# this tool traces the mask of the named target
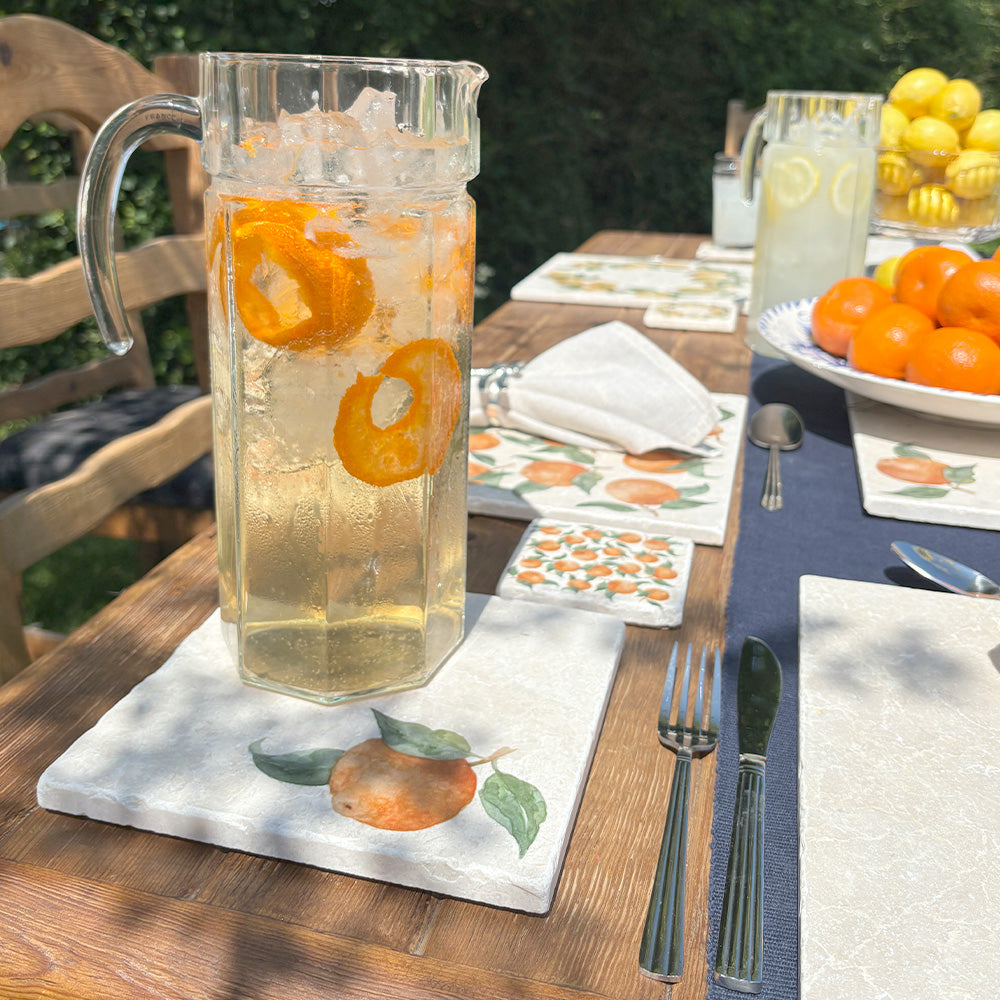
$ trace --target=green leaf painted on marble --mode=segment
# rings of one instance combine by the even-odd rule
[[[578,488],[589,494],[592,489],[602,478],[601,474],[593,470],[589,470],[579,474],[573,478],[572,484]]]
[[[609,501],[586,501],[575,505],[581,507],[598,507],[615,511],[626,512],[633,512],[636,508],[631,505],[611,502]]]
[[[943,474],[948,481],[954,486],[969,485],[975,483],[975,464],[963,466],[949,466],[943,470]]]
[[[545,801],[540,791],[533,785],[508,773],[500,771],[494,763],[494,772],[484,781],[478,795],[487,814],[509,832],[518,844],[519,858],[523,858],[539,832],[540,825],[546,818],[547,813]]]
[[[343,754],[344,750],[324,748],[298,751],[281,754],[268,754],[261,749],[264,739],[262,738],[250,744],[248,748],[256,767],[271,778],[288,783],[312,786],[328,784],[333,767]]]
[[[407,755],[437,760],[452,760],[464,758],[471,753],[471,747],[463,737],[451,731],[442,729],[432,730],[428,727],[419,723],[407,722],[392,718],[372,708],[378,725],[382,739],[390,748]]]
[[[916,499],[938,499],[948,495],[949,490],[943,487],[915,486],[896,491],[887,491],[894,495]]]

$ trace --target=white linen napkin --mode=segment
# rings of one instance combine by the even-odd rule
[[[687,370],[636,329],[621,321],[611,321],[583,332],[556,345],[525,364],[474,371],[470,412],[470,424],[501,426],[587,448],[618,449],[635,455],[665,447],[708,456],[719,450],[704,440],[718,422],[719,412],[708,391]]]

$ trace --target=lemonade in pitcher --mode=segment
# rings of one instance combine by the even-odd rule
[[[209,205],[210,231],[230,233],[211,247],[209,297],[214,371],[230,370],[229,413],[217,415],[217,432],[232,439],[241,495],[219,498],[221,510],[232,512],[233,558],[222,560],[221,594],[233,594],[227,616],[239,613],[244,631],[241,671],[249,681],[279,688],[322,692],[333,700],[342,692],[386,690],[404,683],[418,666],[441,661],[461,638],[464,601],[466,440],[468,403],[461,372],[468,367],[472,268],[472,205],[465,193],[424,201],[388,196],[318,202],[211,194]]]
[[[874,190],[876,153],[882,99],[879,95],[770,91],[765,109],[755,116],[744,144],[742,170],[752,170],[763,138],[767,140],[760,160],[759,209],[747,326],[747,344],[760,353],[778,354],[760,335],[757,324],[762,312],[773,305],[819,295],[840,278],[863,274]],[[744,174],[744,192],[748,192],[753,174]]]
[[[464,186],[479,170],[476,100],[486,72],[472,63],[207,53],[201,59],[201,100],[170,94],[138,101],[94,147],[100,149],[92,190],[105,188],[134,132],[176,130],[199,140],[211,182],[206,198],[206,240],[221,616],[245,682],[327,704],[424,683],[461,641],[464,626],[468,409],[474,261],[474,205]],[[89,249],[88,280],[105,337],[119,351],[124,313],[99,313],[116,290],[108,232],[89,221],[99,238]],[[87,220],[103,215],[96,197]]]

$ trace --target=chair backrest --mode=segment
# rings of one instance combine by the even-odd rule
[[[14,15],[0,19],[0,150],[24,123],[44,121],[70,132],[76,165],[80,167],[96,128],[121,106],[139,97],[174,90],[173,83],[147,70],[126,53],[64,23],[35,15]],[[176,235],[143,246],[140,265],[119,264],[126,307],[132,311],[174,295],[187,295],[188,312],[199,320],[195,336],[199,383],[206,392],[209,384],[203,316],[205,312],[201,201],[204,185],[194,145],[181,137],[165,136],[150,140],[144,148],[164,152]],[[45,343],[92,313],[77,257],[47,271],[24,279],[3,279],[0,283],[0,348]],[[118,388],[147,388],[155,384],[152,363],[139,315],[130,313],[136,346],[123,356],[102,355],[79,369],[68,369],[9,392],[0,401],[0,421],[35,415]],[[0,220],[59,208],[74,209],[79,178],[72,175],[52,184],[10,183],[0,188]],[[145,276],[158,274],[164,270],[155,288],[144,289]]]
[[[21,622],[19,575],[30,565],[90,531],[129,499],[165,482],[211,450],[211,400],[203,394],[144,429],[125,435],[99,449],[69,475],[34,489],[23,490],[0,502],[0,684],[26,665],[29,659]],[[145,95],[176,90],[173,83],[150,72],[125,53],[63,23],[29,14],[0,18],[0,149],[26,121],[46,121],[69,132],[78,165],[101,123],[125,103]],[[185,296],[204,312],[206,277],[200,198],[203,183],[193,143],[168,136],[146,144],[168,155],[167,173],[176,206],[175,233],[118,253],[118,270],[125,307],[135,312],[163,299]],[[71,257],[30,277],[0,277],[0,348],[42,345],[93,313],[78,258]],[[0,422],[33,418],[118,388],[151,388],[154,384],[152,364],[141,328],[133,324],[136,346],[121,358],[109,352],[76,368],[62,370],[0,392]],[[75,208],[75,178],[48,185],[12,184],[0,188],[0,216],[12,217],[57,207]],[[208,389],[207,350],[205,360],[203,391]]]

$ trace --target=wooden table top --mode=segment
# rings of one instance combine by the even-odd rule
[[[35,786],[42,771],[170,653],[216,606],[215,538],[208,532],[178,551],[47,656],[0,689],[0,997],[130,1000],[160,998],[320,1000],[335,997],[488,1000],[703,999],[706,989],[707,901],[715,754],[694,767],[689,828],[685,981],[672,988],[639,975],[636,958],[662,827],[674,756],[655,741],[655,723],[669,650],[674,642],[721,642],[737,525],[738,505],[734,500],[724,547],[697,546],[680,630],[629,627],[619,671],[552,909],[545,917],[519,913],[43,810],[35,804]],[[738,335],[647,330],[640,310],[508,302],[476,329],[473,364],[523,359],[595,324],[621,318],[647,333],[713,391],[746,393],[751,355]],[[474,515],[470,520],[470,591],[491,592],[525,524]],[[604,231],[579,248],[587,252],[691,257],[700,237]]]

